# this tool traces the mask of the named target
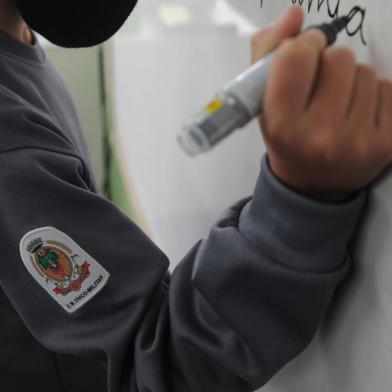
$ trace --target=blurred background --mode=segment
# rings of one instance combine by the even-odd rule
[[[258,174],[263,145],[259,130],[255,122],[228,138],[216,149],[205,155],[194,158],[188,157],[179,147],[175,137],[185,121],[209,101],[220,87],[250,65],[250,35],[263,26],[257,20],[261,13],[259,0],[140,0],[134,12],[114,38],[100,46],[86,49],[64,49],[56,47],[40,38],[48,56],[62,75],[76,104],[98,180],[104,192],[122,211],[133,219],[163,250],[172,261],[171,270],[198,240],[208,235],[209,229],[223,211],[238,200],[251,194]]]

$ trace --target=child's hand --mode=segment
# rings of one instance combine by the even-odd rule
[[[294,190],[319,199],[329,201],[338,201],[347,199],[354,192],[368,184],[378,176],[386,166],[392,162],[392,81],[378,78],[373,68],[367,65],[356,64],[353,53],[348,49],[341,47],[326,47],[326,40],[321,32],[310,30],[293,38],[284,39],[277,49],[270,71],[264,105],[264,113],[259,119],[267,148],[270,166],[275,175]],[[273,41],[269,36],[283,36],[285,32],[300,31],[303,18],[302,11],[298,6],[294,6],[287,12],[283,21],[276,26],[263,32],[256,33],[252,40],[253,62],[265,55],[266,40]]]

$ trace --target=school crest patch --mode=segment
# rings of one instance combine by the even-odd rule
[[[75,312],[96,295],[106,284],[110,275],[99,263],[88,254],[74,241],[66,234],[52,227],[45,227],[28,232],[22,239],[20,243],[20,249],[21,257],[28,271],[39,284],[49,293],[51,297],[69,313]]]

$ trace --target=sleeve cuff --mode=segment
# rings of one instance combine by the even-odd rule
[[[340,204],[329,204],[316,201],[293,191],[280,182],[270,170],[266,154],[262,156],[261,173],[258,179],[253,197],[240,213],[239,228],[243,235],[255,245],[271,256],[277,261],[292,268],[312,272],[326,272],[335,270],[342,265],[347,256],[347,246],[355,230],[358,219],[367,202],[368,190],[364,189],[359,192],[356,197],[348,202]]]

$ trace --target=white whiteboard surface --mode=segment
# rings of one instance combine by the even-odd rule
[[[183,121],[209,99],[214,91],[249,64],[249,39],[231,29],[216,28],[184,33],[119,35],[114,42],[114,83],[117,130],[132,182],[137,184],[139,195],[156,241],[169,256],[174,266],[198,239],[206,236],[211,225],[225,208],[238,199],[251,193],[257,176],[263,147],[257,126],[253,123],[249,128],[232,136],[210,154],[195,158],[186,157],[176,144],[175,137]],[[375,185],[371,193],[369,209],[357,238],[354,256],[354,270],[344,289],[339,292],[333,307],[319,333],[308,349],[283,369],[262,391],[267,392],[391,392],[392,385],[392,179],[388,177]],[[359,62],[373,64],[381,76],[392,78],[392,27],[390,20],[392,13],[392,3],[386,0],[304,1],[300,2],[304,8],[306,17],[305,25],[331,21],[330,11],[337,9],[339,16],[347,14],[356,7],[361,7],[365,14],[356,13],[348,28],[352,35],[342,33],[337,44],[349,46],[355,53]],[[276,19],[293,0],[264,0],[262,9],[259,0],[226,0],[254,25],[262,27]]]
[[[240,199],[252,194],[259,171],[263,144],[260,131],[255,123],[226,140],[216,149],[210,153],[194,158],[187,156],[180,148],[176,140],[176,134],[181,131],[183,122],[209,101],[220,87],[250,65],[250,38],[238,36],[235,26],[219,27],[212,25],[191,28],[185,31],[156,31],[151,26],[137,33],[118,35],[113,43],[113,49],[114,103],[113,107],[118,139],[120,143],[130,181],[135,187],[148,227],[156,242],[170,258],[173,268],[199,239],[207,236],[210,228],[224,210]],[[143,9],[141,1],[138,11]]]

